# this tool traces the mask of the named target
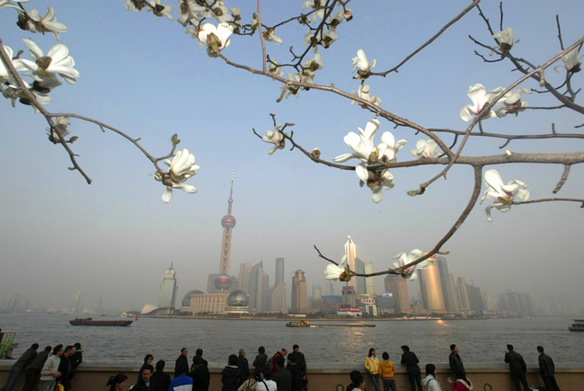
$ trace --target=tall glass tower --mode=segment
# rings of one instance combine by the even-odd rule
[[[158,301],[158,307],[167,307],[174,308],[176,303],[177,283],[175,275],[175,271],[172,262],[170,268],[166,270],[163,280],[160,286],[160,289]]]

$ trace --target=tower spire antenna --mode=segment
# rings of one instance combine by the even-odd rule
[[[234,174],[235,176],[234,168],[232,171],[231,183],[230,194],[228,201],[228,215],[230,215],[232,210],[233,198],[232,196],[233,194]]]

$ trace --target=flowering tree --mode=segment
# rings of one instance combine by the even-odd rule
[[[278,6],[259,2],[251,9],[230,8],[221,0],[179,0],[175,7],[157,0],[125,0],[127,11],[151,12],[154,17],[178,21],[182,29],[200,44],[210,61],[278,82],[281,87],[275,98],[279,101],[317,91],[341,98],[370,113],[371,117],[358,132],[349,132],[343,139],[350,150],[327,159],[319,148],[305,148],[294,138],[293,123],[281,122],[272,114],[273,127],[262,134],[252,130],[262,141],[270,144],[269,155],[289,147],[314,162],[336,169],[356,172],[359,186],[369,188],[372,202],[382,202],[384,193],[393,188],[399,177],[394,174],[398,169],[414,170],[419,167],[438,167],[430,178],[421,179],[418,187],[409,191],[408,196],[421,196],[440,178],[446,179],[449,172],[456,166],[469,166],[473,169],[472,193],[451,226],[432,248],[399,253],[392,268],[369,274],[360,274],[348,268],[345,261],[337,262],[325,256],[317,249],[318,255],[330,263],[325,271],[327,278],[348,281],[353,275],[366,276],[392,273],[415,279],[415,269],[425,267],[427,259],[438,253],[464,222],[477,204],[487,200],[486,217],[492,221],[492,209],[507,213],[515,205],[548,202],[574,202],[584,207],[584,199],[550,197],[531,199],[527,184],[514,178],[505,183],[497,170],[489,167],[517,163],[561,165],[565,169],[553,192],[559,192],[569,176],[571,166],[584,162],[584,151],[565,153],[549,152],[543,142],[536,146],[529,141],[556,139],[582,139],[581,122],[575,121],[573,132],[557,132],[552,123],[549,131],[536,130],[518,134],[490,130],[499,126],[497,121],[513,116],[520,119],[534,110],[560,110],[579,115],[584,114],[584,107],[579,104],[576,84],[581,66],[580,52],[584,37],[568,43],[562,39],[561,19],[557,18],[558,46],[554,54],[539,65],[520,54],[513,28],[503,24],[503,7],[498,16],[500,25],[495,28],[476,0],[453,16],[445,25],[393,67],[385,66],[373,58],[381,53],[368,54],[358,47],[352,60],[355,89],[350,91],[316,81],[325,70],[326,53],[342,36],[344,26],[357,20],[350,8],[350,0],[309,0],[300,5],[297,14],[274,21],[263,18],[268,8]],[[470,103],[459,109],[461,129],[449,129],[425,126],[383,107],[380,90],[373,93],[377,79],[394,77],[427,50],[460,20],[472,13],[479,13],[490,40],[468,37],[476,44],[475,61],[510,64],[516,76],[515,82],[488,90],[479,80],[468,88]],[[155,167],[154,179],[166,186],[161,200],[169,203],[174,188],[193,193],[198,190],[186,182],[198,171],[194,156],[188,149],[176,150],[180,141],[175,133],[171,138],[171,151],[158,158],[141,146],[140,140],[104,122],[73,113],[51,113],[45,107],[52,101],[51,92],[63,83],[75,84],[80,75],[66,45],[57,42],[46,54],[32,39],[23,39],[30,59],[0,40],[0,74],[2,95],[11,103],[29,105],[47,120],[48,141],[64,148],[76,170],[90,183],[91,179],[78,163],[72,146],[79,136],[71,136],[70,118],[90,122],[102,130],[114,132],[134,145]],[[68,28],[58,21],[54,9],[49,6],[45,15],[28,5],[26,1],[0,0],[1,12],[15,12],[18,28],[33,33],[52,33],[57,41]],[[228,53],[236,38],[256,40],[261,49],[261,58],[242,62],[233,60]],[[407,130],[416,141],[408,156],[402,151],[409,141],[398,139],[388,130],[389,126]],[[469,151],[468,144],[494,139],[502,141],[498,150]],[[279,62],[273,54],[288,36],[292,37],[286,59]],[[526,144],[527,152],[514,152],[510,146]],[[544,104],[540,106],[528,105],[527,94]],[[375,139],[381,127],[382,133],[378,143]],[[162,168],[159,162],[164,162],[169,168]],[[486,191],[480,191],[484,182]]]

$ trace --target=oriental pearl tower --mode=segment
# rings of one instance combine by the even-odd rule
[[[222,218],[221,223],[223,227],[223,236],[221,250],[219,275],[215,280],[215,287],[220,291],[227,291],[232,283],[231,277],[229,275],[229,267],[231,243],[232,234],[232,230],[236,224],[235,218],[231,215],[233,200],[232,196],[233,194],[234,172],[233,170],[232,175],[230,194],[228,201],[228,213]]]

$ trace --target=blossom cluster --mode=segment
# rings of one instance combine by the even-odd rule
[[[468,104],[463,107],[460,112],[460,118],[466,122],[470,122],[476,115],[481,119],[485,119],[495,117],[501,118],[509,114],[517,114],[528,106],[528,102],[521,100],[522,94],[531,94],[531,90],[524,88],[520,88],[506,92],[496,103],[495,100],[506,89],[502,87],[498,87],[488,92],[482,84],[478,83],[469,87],[467,94],[473,104]],[[490,109],[486,110],[484,109],[489,105]]]
[[[166,159],[163,162],[170,168],[166,173],[160,170],[154,173],[154,179],[163,183],[166,187],[166,189],[162,196],[162,201],[167,203],[171,200],[173,193],[173,189],[180,189],[188,193],[196,193],[197,191],[195,186],[185,183],[186,180],[195,175],[200,168],[198,165],[195,165],[195,156],[186,148],[176,152],[176,153],[172,160]]]

